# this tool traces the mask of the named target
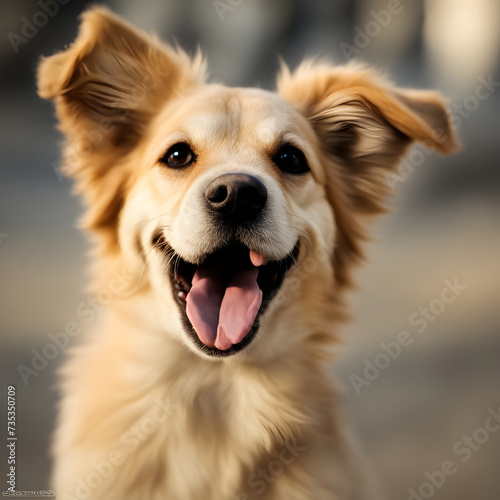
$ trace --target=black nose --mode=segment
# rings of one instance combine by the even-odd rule
[[[267,191],[263,183],[255,177],[241,173],[228,173],[220,176],[211,181],[206,189],[205,194],[210,209],[221,217],[232,223],[239,224],[253,220],[262,210],[266,202],[267,196]]]

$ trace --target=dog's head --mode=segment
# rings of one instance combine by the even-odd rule
[[[76,179],[76,187],[87,203],[85,226],[100,236],[102,254],[125,264],[154,298],[147,312],[172,335],[178,335],[190,348],[207,356],[225,356],[239,352],[249,345],[259,331],[265,330],[263,343],[283,343],[286,336],[294,334],[294,321],[311,322],[334,307],[335,296],[349,281],[349,266],[362,257],[360,244],[364,237],[363,217],[380,211],[383,198],[389,190],[388,175],[413,139],[442,152],[452,151],[456,144],[442,100],[435,93],[395,90],[367,69],[351,65],[339,69],[323,63],[305,62],[293,74],[283,67],[276,94],[259,89],[232,88],[206,83],[202,56],[191,57],[144,35],[100,7],[84,13],[79,38],[65,51],[43,60],[39,69],[39,95],[55,100],[61,128],[67,137],[65,171]],[[300,329],[321,336],[319,326]],[[287,332],[274,321],[279,316]]]

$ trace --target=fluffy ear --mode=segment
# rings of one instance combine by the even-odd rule
[[[43,58],[38,69],[38,80],[39,96],[48,99],[54,99],[63,130],[72,139],[78,139],[86,128],[93,132],[96,127],[106,129],[103,139],[96,147],[116,146],[131,147],[140,135],[144,126],[157,110],[159,104],[169,99],[175,92],[200,83],[204,80],[204,64],[199,54],[193,61],[183,52],[161,44],[155,39],[137,30],[104,8],[100,7],[83,12],[79,35],[73,44],[66,50],[47,58]]]
[[[373,214],[383,211],[382,201],[390,189],[390,172],[396,169],[402,156],[412,141],[419,141],[429,148],[445,153],[453,152],[458,146],[443,100],[436,92],[398,90],[383,82],[374,72],[360,66],[352,65],[337,68],[324,64],[305,62],[292,74],[285,66],[278,80],[278,92],[307,118],[316,132],[323,151],[327,184],[326,189],[336,217],[338,239],[334,256],[334,263],[337,280],[344,285],[348,282],[348,263],[362,258],[360,243],[365,237],[359,214]]]
[[[65,150],[64,172],[76,178],[76,188],[86,199],[88,210],[84,225],[105,233],[110,243],[116,240],[115,226],[122,201],[122,194],[128,174],[121,160],[139,141],[145,128],[162,104],[180,92],[204,82],[204,63],[199,53],[193,61],[183,52],[161,44],[155,39],[137,30],[104,8],[91,8],[83,14],[79,34],[74,43],[66,50],[41,60],[38,70],[38,88],[40,97],[54,100],[61,129],[68,139]]]

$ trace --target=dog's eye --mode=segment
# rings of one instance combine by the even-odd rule
[[[273,158],[273,160],[282,171],[293,174],[301,174],[309,171],[309,167],[306,159],[303,153],[296,147],[289,145],[285,145],[279,149]]]
[[[189,146],[185,143],[178,143],[169,148],[169,150],[160,158],[159,162],[170,167],[175,168],[185,167],[189,165],[194,162],[195,156],[193,152]]]

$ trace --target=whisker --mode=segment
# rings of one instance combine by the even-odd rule
[[[173,270],[174,268],[174,276],[177,276],[177,272],[180,262],[180,256],[176,254],[176,256],[175,254],[176,259],[174,263]]]
[[[137,282],[134,286],[130,291],[130,293],[133,293],[138,287],[141,281],[146,269],[149,262],[148,261],[148,257],[151,252],[160,245],[161,241],[157,241],[144,255],[144,264]]]
[[[133,293],[138,287],[141,281],[145,271],[148,264],[148,263],[147,259],[144,263],[144,264],[139,277],[138,280],[135,285],[130,291],[130,293]]]
[[[282,224],[286,227],[295,231],[300,231],[300,228],[297,227],[291,224],[286,223]]]
[[[314,246],[311,240],[309,235],[305,232],[302,235],[308,243],[311,249],[314,250]]]
[[[303,221],[307,223],[307,219],[299,215],[298,215],[287,209],[285,209],[286,213]]]
[[[136,225],[142,224],[153,221],[159,218],[167,215],[172,216],[178,215],[177,214],[177,212],[169,212],[167,211],[157,216],[150,219],[146,219],[138,222],[133,225],[133,227],[138,226]]]
[[[132,293],[138,288],[143,277],[148,264],[149,264],[148,258],[151,253],[154,249],[158,248],[162,245],[162,241],[158,240],[144,255],[144,264],[139,277],[138,280],[134,286],[130,291],[130,293]],[[160,226],[159,230],[160,229],[164,229],[168,226]],[[173,250],[169,250],[169,252],[173,254]]]

